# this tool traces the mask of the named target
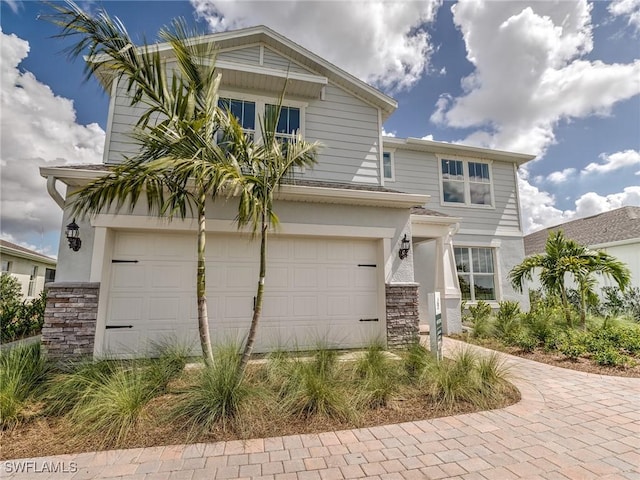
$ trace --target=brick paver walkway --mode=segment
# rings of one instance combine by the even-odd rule
[[[22,460],[0,465],[2,478],[45,480],[58,479],[125,478],[139,480],[257,479],[272,480],[326,480],[359,478],[382,479],[430,479],[453,478],[473,480],[546,479],[640,479],[640,379],[599,376],[557,368],[510,356],[508,361],[516,378],[514,382],[522,392],[522,401],[506,409],[401,424],[326,433],[218,443],[145,448],[70,455],[31,459],[33,467],[29,473],[7,474],[7,467],[16,468]],[[76,473],[33,473],[55,465],[69,469],[77,465]],[[446,340],[446,348],[458,348],[457,341]]]

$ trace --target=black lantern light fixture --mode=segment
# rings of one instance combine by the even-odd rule
[[[401,239],[401,243],[399,251],[399,258],[401,259],[405,259],[408,255],[408,253],[410,249],[410,240],[407,236],[407,234],[404,234],[404,236],[402,240]]]
[[[76,252],[81,248],[81,240],[79,236],[79,227],[76,223],[74,219],[71,223],[67,225],[66,230],[66,236],[69,244],[69,248]]]

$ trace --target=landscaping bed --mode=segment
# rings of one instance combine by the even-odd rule
[[[480,357],[468,351],[459,352],[454,359],[435,362],[424,348],[416,346],[407,352],[397,352],[397,359],[393,359],[379,347],[371,346],[354,361],[338,361],[335,352],[321,349],[311,353],[304,359],[283,354],[270,355],[265,363],[251,365],[239,383],[235,377],[222,372],[232,372],[238,356],[223,352],[217,355],[218,372],[205,367],[183,370],[183,359],[128,362],[105,362],[80,366],[66,373],[50,372],[31,396],[26,396],[11,423],[4,414],[5,423],[2,433],[2,460],[117,448],[128,448],[314,433],[405,422],[504,407],[520,400],[520,393],[508,380],[508,371],[497,356]],[[8,395],[3,392],[3,403]]]

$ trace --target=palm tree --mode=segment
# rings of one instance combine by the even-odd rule
[[[241,185],[242,173],[238,164],[233,162],[213,140],[215,132],[228,121],[217,106],[220,76],[215,69],[215,51],[212,44],[195,41],[182,20],[173,21],[173,32],[165,28],[160,31],[159,38],[170,45],[177,66],[168,78],[166,64],[157,49],[146,44],[136,48],[121,21],[112,19],[103,9],[95,18],[89,15],[70,0],[66,5],[51,5],[57,11],[48,19],[62,28],[58,37],[78,39],[68,50],[72,59],[88,52],[87,78],[96,74],[98,68],[109,69],[117,79],[124,80],[133,105],[142,105],[147,109],[137,122],[134,136],[140,147],[140,152],[73,194],[71,208],[73,213],[81,216],[92,215],[112,209],[117,213],[126,207],[131,212],[140,201],[146,201],[150,213],[171,218],[195,215],[198,221],[197,294],[199,336],[205,362],[211,363],[213,358],[209,332],[206,292],[205,248],[206,232],[205,204],[208,198],[214,198],[224,190],[230,194],[229,186]]]
[[[237,220],[239,228],[250,225],[254,235],[260,235],[260,265],[255,304],[251,323],[241,361],[240,368],[244,370],[252,353],[262,309],[267,265],[267,243],[269,230],[277,228],[279,221],[274,208],[274,194],[287,178],[291,178],[295,167],[312,167],[316,162],[317,151],[320,146],[318,142],[305,142],[299,133],[291,137],[283,138],[278,135],[277,128],[284,92],[275,108],[268,109],[265,116],[260,119],[261,139],[254,139],[246,135],[238,122],[232,115],[228,115],[230,128],[225,131],[225,140],[221,143],[227,147],[227,154],[235,164],[242,165],[244,176],[243,188],[241,192]]]
[[[549,293],[560,297],[567,322],[571,327],[572,323],[571,315],[568,303],[565,282],[565,275],[571,274],[579,288],[581,300],[581,322],[584,326],[586,319],[586,304],[588,297],[595,295],[593,288],[595,284],[592,277],[594,273],[611,277],[618,285],[620,289],[624,290],[630,281],[630,272],[625,265],[614,257],[604,252],[591,250],[570,239],[566,239],[561,230],[549,234],[545,246],[545,253],[532,255],[525,258],[523,262],[513,268],[509,274],[509,278],[514,288],[522,293],[524,280],[532,280],[532,276],[535,269],[540,269],[539,277],[543,288]]]

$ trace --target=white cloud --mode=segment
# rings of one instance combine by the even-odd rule
[[[38,167],[45,165],[60,165],[76,163],[101,163],[105,134],[97,124],[77,125],[73,101],[55,95],[48,86],[38,81],[33,74],[27,71],[21,72],[17,67],[27,56],[30,48],[28,43],[13,34],[7,35],[0,30],[1,120],[1,143],[0,164],[2,173],[1,184],[2,211],[1,215],[2,237],[12,238],[15,243],[23,243],[26,236],[32,234],[42,234],[59,230],[62,217],[61,210],[48,195],[45,181],[39,174]]]
[[[557,184],[564,183],[576,172],[576,168],[567,168],[561,171],[557,171],[553,172],[547,176],[547,180],[552,183]]]
[[[382,131],[382,136],[391,137],[396,137],[396,133],[395,131],[387,132],[383,126]]]
[[[452,7],[456,25],[461,29],[467,49],[467,59],[476,66],[474,72],[462,81],[464,94],[456,98],[444,96],[439,99],[431,121],[458,128],[478,128],[464,142],[489,147],[543,155],[547,147],[555,142],[554,129],[559,121],[596,115],[606,115],[615,103],[628,99],[640,93],[640,60],[627,64],[605,64],[600,61],[585,61],[580,58],[593,49],[590,7],[586,0],[554,2],[485,2],[478,0],[462,0]]]
[[[433,141],[435,141],[433,136],[432,134],[428,134],[428,135],[421,137],[422,140]]]
[[[640,0],[613,0],[608,7],[609,12],[614,16],[627,16],[629,25],[634,27],[636,31],[640,31]]]
[[[640,206],[640,186],[625,187],[622,192],[602,196],[594,192],[588,192],[575,201],[576,207],[576,217],[584,217],[630,205],[636,206]]]
[[[601,154],[600,157],[603,161],[603,163],[595,163],[593,162],[587,165],[582,171],[583,174],[598,173],[607,173],[627,167],[635,165],[640,165],[640,152],[638,151],[629,149],[611,154]]]
[[[242,1],[190,0],[197,14],[207,21],[212,31],[218,31],[264,24],[356,76],[385,90],[392,90],[408,88],[417,82],[427,69],[429,56],[432,50],[424,25],[433,21],[442,0],[432,0],[401,2],[369,1],[315,1],[295,0],[278,3],[259,1]]]

